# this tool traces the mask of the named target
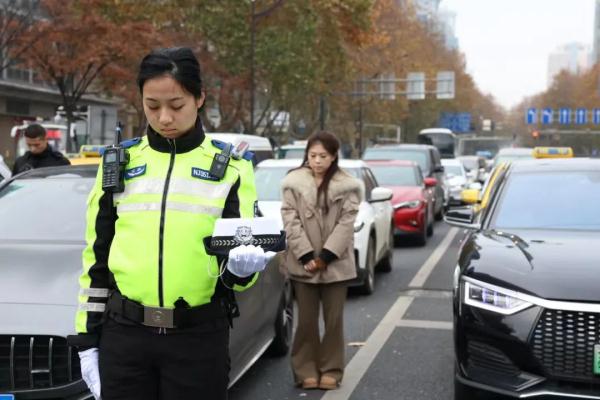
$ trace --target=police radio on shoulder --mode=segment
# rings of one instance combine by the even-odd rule
[[[128,164],[129,159],[129,155],[126,149],[121,144],[121,135],[122,127],[119,121],[115,130],[115,142],[113,145],[106,147],[103,154],[102,167],[103,171],[102,182],[102,190],[106,192],[115,193],[120,193],[125,190],[124,177],[125,166]]]
[[[244,156],[249,147],[248,143],[242,140],[234,150],[232,143],[224,143],[224,147],[223,147],[221,152],[214,155],[213,161],[210,168],[210,174],[218,178],[218,179],[222,179],[225,175],[226,170],[230,160],[232,157],[236,160],[241,160]]]

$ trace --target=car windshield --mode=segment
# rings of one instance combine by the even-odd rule
[[[94,183],[94,179],[68,176],[39,179],[19,179],[12,182],[0,191],[0,240],[25,240],[33,243],[43,240],[65,240],[84,241],[85,226],[86,199]]]
[[[286,166],[284,167],[258,167],[255,171],[255,181],[258,201],[281,201],[281,183],[288,171],[296,167],[290,167]],[[359,177],[360,171],[358,168],[353,168],[349,169],[345,168],[343,170],[357,178]]]
[[[281,182],[288,172],[288,171],[294,167],[258,167],[255,171],[255,179],[257,195],[258,200],[263,201],[281,201]]]
[[[426,177],[429,172],[426,152],[415,150],[409,150],[394,148],[367,148],[363,157],[364,160],[403,160],[416,162],[421,168],[421,169]]]
[[[492,223],[496,229],[516,229],[520,228],[543,229],[559,229],[600,230],[600,214],[598,210],[600,202],[600,171],[571,171],[569,172],[535,173],[525,173],[515,174],[510,177],[494,216]]]
[[[444,171],[446,176],[451,176],[449,175],[456,176],[462,176],[464,175],[463,168],[460,167],[462,166],[456,165],[444,165]]]
[[[530,154],[512,154],[500,155],[500,154],[495,158],[494,163],[494,165],[497,165],[503,162],[517,161],[520,160],[532,159],[534,157]]]
[[[280,158],[289,159],[303,159],[305,150],[304,148],[298,148],[294,149],[284,149],[280,150]]]
[[[370,168],[377,180],[378,184],[385,186],[417,186],[415,168],[403,166],[377,166],[371,165]]]

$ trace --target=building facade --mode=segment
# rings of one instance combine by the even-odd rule
[[[555,77],[563,70],[573,74],[579,74],[588,70],[592,65],[592,58],[590,46],[581,43],[573,42],[559,47],[548,56],[547,79],[548,86],[551,86]]]

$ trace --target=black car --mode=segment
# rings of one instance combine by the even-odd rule
[[[474,218],[470,208],[450,209],[445,220],[451,224],[468,228],[469,232],[462,244],[454,277],[454,339],[456,359],[455,384],[455,400],[488,399],[493,394],[509,398],[571,398],[600,399],[600,250],[600,159],[543,159],[514,162],[495,180],[490,201]]]

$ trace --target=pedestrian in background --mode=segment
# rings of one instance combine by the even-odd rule
[[[70,165],[70,161],[66,158],[60,152],[53,149],[49,144],[46,135],[46,131],[44,127],[38,124],[31,124],[26,127],[24,131],[24,136],[26,144],[29,150],[22,156],[16,159],[12,172],[13,175],[32,169],[55,166]]]
[[[199,62],[189,48],[171,48],[154,51],[141,60],[137,82],[141,93],[144,112],[149,124],[145,137],[124,142],[130,157],[125,172],[125,192],[116,194],[102,190],[102,167],[88,201],[86,241],[76,324],[77,335],[68,337],[70,344],[78,346],[83,378],[97,400],[223,400],[227,398],[229,359],[229,326],[236,309],[232,290],[242,291],[253,285],[269,258],[260,247],[240,246],[231,249],[228,258],[207,256],[202,239],[211,236],[218,218],[253,218],[256,198],[252,161],[231,158],[221,178],[211,174],[211,163],[222,150],[205,135],[198,113],[204,102]]]
[[[359,181],[338,167],[339,141],[332,133],[321,131],[309,136],[302,165],[288,174],[282,182],[283,199],[281,212],[288,240],[285,265],[294,288],[298,306],[298,324],[293,343],[291,360],[295,383],[305,389],[337,389],[343,377],[345,348],[343,326],[343,311],[347,293],[347,281],[356,277],[353,239],[354,235],[354,225],[361,197],[361,185]],[[322,305],[325,332],[321,341],[319,329],[319,316]]]

